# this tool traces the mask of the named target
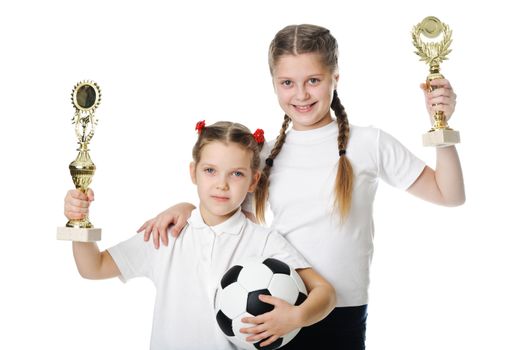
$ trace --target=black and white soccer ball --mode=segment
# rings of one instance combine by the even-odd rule
[[[286,344],[294,338],[300,329],[293,330],[269,345],[261,348],[260,344],[266,340],[251,343],[244,339],[250,335],[240,333],[239,330],[250,325],[241,322],[241,318],[255,316],[271,311],[275,306],[260,301],[258,297],[261,293],[280,298],[294,305],[300,305],[307,297],[306,287],[297,272],[284,262],[271,258],[253,258],[241,264],[232,266],[223,276],[217,291],[215,301],[215,310],[217,323],[223,332],[232,343],[244,349],[276,349]]]

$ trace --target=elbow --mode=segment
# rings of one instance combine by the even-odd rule
[[[464,204],[465,200],[463,199],[464,200],[460,200],[450,201],[442,203],[443,206],[446,207],[452,208],[462,206]]]
[[[333,310],[336,306],[337,299],[336,294],[336,292],[333,286],[331,284],[330,286],[331,290],[330,291],[331,295],[330,304],[330,310]]]
[[[464,196],[458,200],[455,204],[454,206],[460,206],[464,204],[466,200],[466,197]]]
[[[458,207],[464,204],[466,200],[466,198],[464,194],[461,195],[461,196],[454,198],[449,199],[444,201],[443,205],[449,207]]]
[[[96,273],[96,272],[89,269],[85,269],[78,267],[77,267],[79,274],[83,279],[92,280],[97,280],[102,278]]]
[[[327,302],[326,311],[327,309],[326,317],[336,306],[337,299],[336,295],[336,291],[333,286],[329,283],[327,283],[325,287],[326,287]]]
[[[79,274],[83,279],[92,280],[96,279],[92,274],[86,271],[84,271],[80,269],[78,269]]]

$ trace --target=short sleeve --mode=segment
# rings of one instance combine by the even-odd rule
[[[307,268],[311,266],[307,261],[289,242],[284,236],[272,230],[268,235],[267,239],[265,243],[263,251],[261,255],[265,257],[275,258],[284,262],[294,269]]]
[[[108,249],[108,251],[122,274],[118,277],[124,282],[136,277],[146,277],[152,279],[153,277],[152,260],[153,244],[144,241],[142,234],[136,234],[131,238],[116,245]]]
[[[412,153],[408,149],[392,136],[379,129],[378,138],[378,175],[382,180],[395,187],[406,190],[412,185],[422,172],[426,164]]]

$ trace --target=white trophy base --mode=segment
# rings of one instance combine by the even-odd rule
[[[460,135],[458,131],[446,129],[439,129],[437,130],[431,131],[424,134],[422,138],[424,146],[428,146],[443,147],[450,146],[455,144],[460,143]]]
[[[57,240],[63,240],[83,242],[93,242],[101,240],[101,229],[97,228],[83,228],[61,227],[57,227]]]

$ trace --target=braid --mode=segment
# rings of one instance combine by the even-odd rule
[[[338,208],[341,219],[344,219],[351,209],[353,184],[353,171],[351,163],[346,155],[346,150],[349,139],[350,131],[347,114],[339,98],[336,90],[334,90],[333,99],[331,105],[337,119],[338,131],[337,143],[339,152],[338,168],[336,177],[334,190],[335,194],[335,206]]]
[[[335,113],[339,129],[337,140],[338,144],[338,151],[345,151],[346,149],[349,138],[349,125],[346,111],[339,98],[336,90],[334,90],[333,99],[331,105],[331,107]]]
[[[265,222],[265,205],[268,197],[269,181],[269,177],[272,166],[273,161],[280,152],[282,147],[285,142],[286,136],[286,131],[291,121],[288,115],[284,115],[284,120],[278,136],[268,158],[266,160],[266,164],[262,171],[261,176],[254,194],[255,198],[255,209],[256,215],[258,222],[263,223]]]
[[[284,120],[282,124],[281,129],[277,138],[275,142],[275,144],[269,156],[269,158],[270,158],[274,160],[281,150],[282,147],[285,141],[286,135],[286,131],[291,121],[290,117],[286,115],[284,115]]]

